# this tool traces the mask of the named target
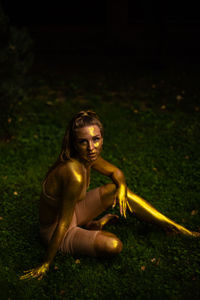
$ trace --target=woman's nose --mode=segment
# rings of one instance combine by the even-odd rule
[[[89,142],[88,146],[88,150],[91,151],[95,150],[94,149],[94,145],[92,141],[90,142]]]

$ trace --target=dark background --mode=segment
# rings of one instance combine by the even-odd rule
[[[116,229],[116,234],[124,243],[124,253],[113,261],[97,261],[90,258],[81,260],[78,265],[72,256],[64,259],[63,255],[58,255],[55,260],[55,266],[41,284],[33,280],[28,283],[19,281],[19,276],[26,270],[37,266],[45,252],[39,242],[38,219],[38,204],[43,176],[58,156],[66,124],[73,114],[83,109],[92,109],[99,114],[105,127],[105,142],[104,153],[107,159],[125,172],[128,184],[133,190],[170,217],[192,229],[199,230],[199,211],[200,122],[199,51],[200,16],[196,1],[188,1],[187,5],[178,1],[155,1],[99,0],[65,1],[65,5],[60,1],[37,1],[3,0],[3,6],[15,29],[5,24],[0,31],[0,122],[1,161],[3,166],[0,170],[2,197],[0,212],[1,231],[0,290],[5,295],[4,299],[80,299],[110,299],[130,299],[129,295],[142,299],[200,299],[199,241],[166,236],[152,227],[127,216],[128,224],[122,218]],[[33,40],[34,64],[28,72],[33,57],[29,51],[29,39],[23,33],[22,27],[27,27]],[[94,175],[93,187],[104,184],[104,179]]]
[[[162,1],[99,0],[47,1],[36,1],[30,0],[25,2],[21,1],[4,0],[2,1],[5,12],[9,16],[11,23],[19,27],[27,27],[34,41],[34,51],[36,55],[36,60],[52,60],[52,54],[54,60],[61,58],[62,63],[70,57],[78,55],[82,57],[94,55],[106,57],[112,57],[116,56],[127,57],[131,60],[142,62],[152,62],[158,65],[163,65],[169,62],[178,61],[182,63],[196,64],[199,63],[200,42],[199,43],[200,29],[200,16],[197,4],[197,1],[182,2],[182,1]]]

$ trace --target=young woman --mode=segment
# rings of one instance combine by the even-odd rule
[[[126,218],[126,213],[127,209],[137,217],[143,220],[151,222],[161,226],[165,229],[181,233],[188,236],[199,237],[200,233],[191,231],[167,218],[146,201],[132,192],[127,186],[123,172],[116,167],[105,160],[100,156],[103,143],[103,127],[96,113],[88,110],[89,111],[82,111],[75,115],[70,122],[65,134],[61,152],[57,161],[49,170],[43,183],[43,188],[40,203],[40,231],[41,239],[47,247],[47,252],[43,263],[39,267],[26,271],[26,274],[20,277],[22,279],[32,278],[33,277],[41,279],[48,270],[58,250],[75,255],[85,255],[97,257],[110,256],[120,253],[122,250],[122,242],[113,234],[102,230],[103,226],[110,221],[116,220],[119,216],[108,214],[96,222],[92,220],[97,216],[110,207],[119,204],[120,214]],[[91,168],[111,178],[113,182],[86,192],[90,182],[90,170]]]

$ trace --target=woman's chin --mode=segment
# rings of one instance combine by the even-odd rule
[[[88,162],[92,162],[96,161],[99,155],[95,154],[93,155],[87,155],[87,160]]]
[[[89,154],[91,155],[87,154],[89,155],[80,156],[80,158],[89,163],[91,163],[95,161],[96,161],[100,154],[101,153],[96,153],[94,154]]]
[[[97,158],[96,154],[95,156],[90,156],[88,157],[88,161],[95,161]]]

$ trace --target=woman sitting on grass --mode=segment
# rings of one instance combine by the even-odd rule
[[[43,263],[38,267],[28,271],[19,278],[24,279],[33,277],[41,279],[48,270],[58,250],[73,255],[86,255],[96,257],[114,256],[122,251],[122,243],[114,234],[102,230],[104,225],[117,219],[117,215],[108,214],[98,220],[92,221],[104,211],[112,206],[113,208],[118,202],[120,210],[120,214],[126,218],[127,207],[131,213],[140,219],[154,223],[161,226],[168,231],[174,231],[188,236],[199,237],[200,233],[191,231],[174,222],[159,212],[151,205],[143,199],[135,194],[127,187],[124,175],[122,171],[102,158],[100,155],[103,143],[103,127],[96,113],[88,110],[79,112],[71,120],[64,136],[62,148],[58,161],[51,167],[47,174],[43,184],[43,189],[40,202],[40,231],[41,239],[47,247],[47,252]],[[86,192],[90,182],[90,170],[91,168],[111,178],[113,182]]]

